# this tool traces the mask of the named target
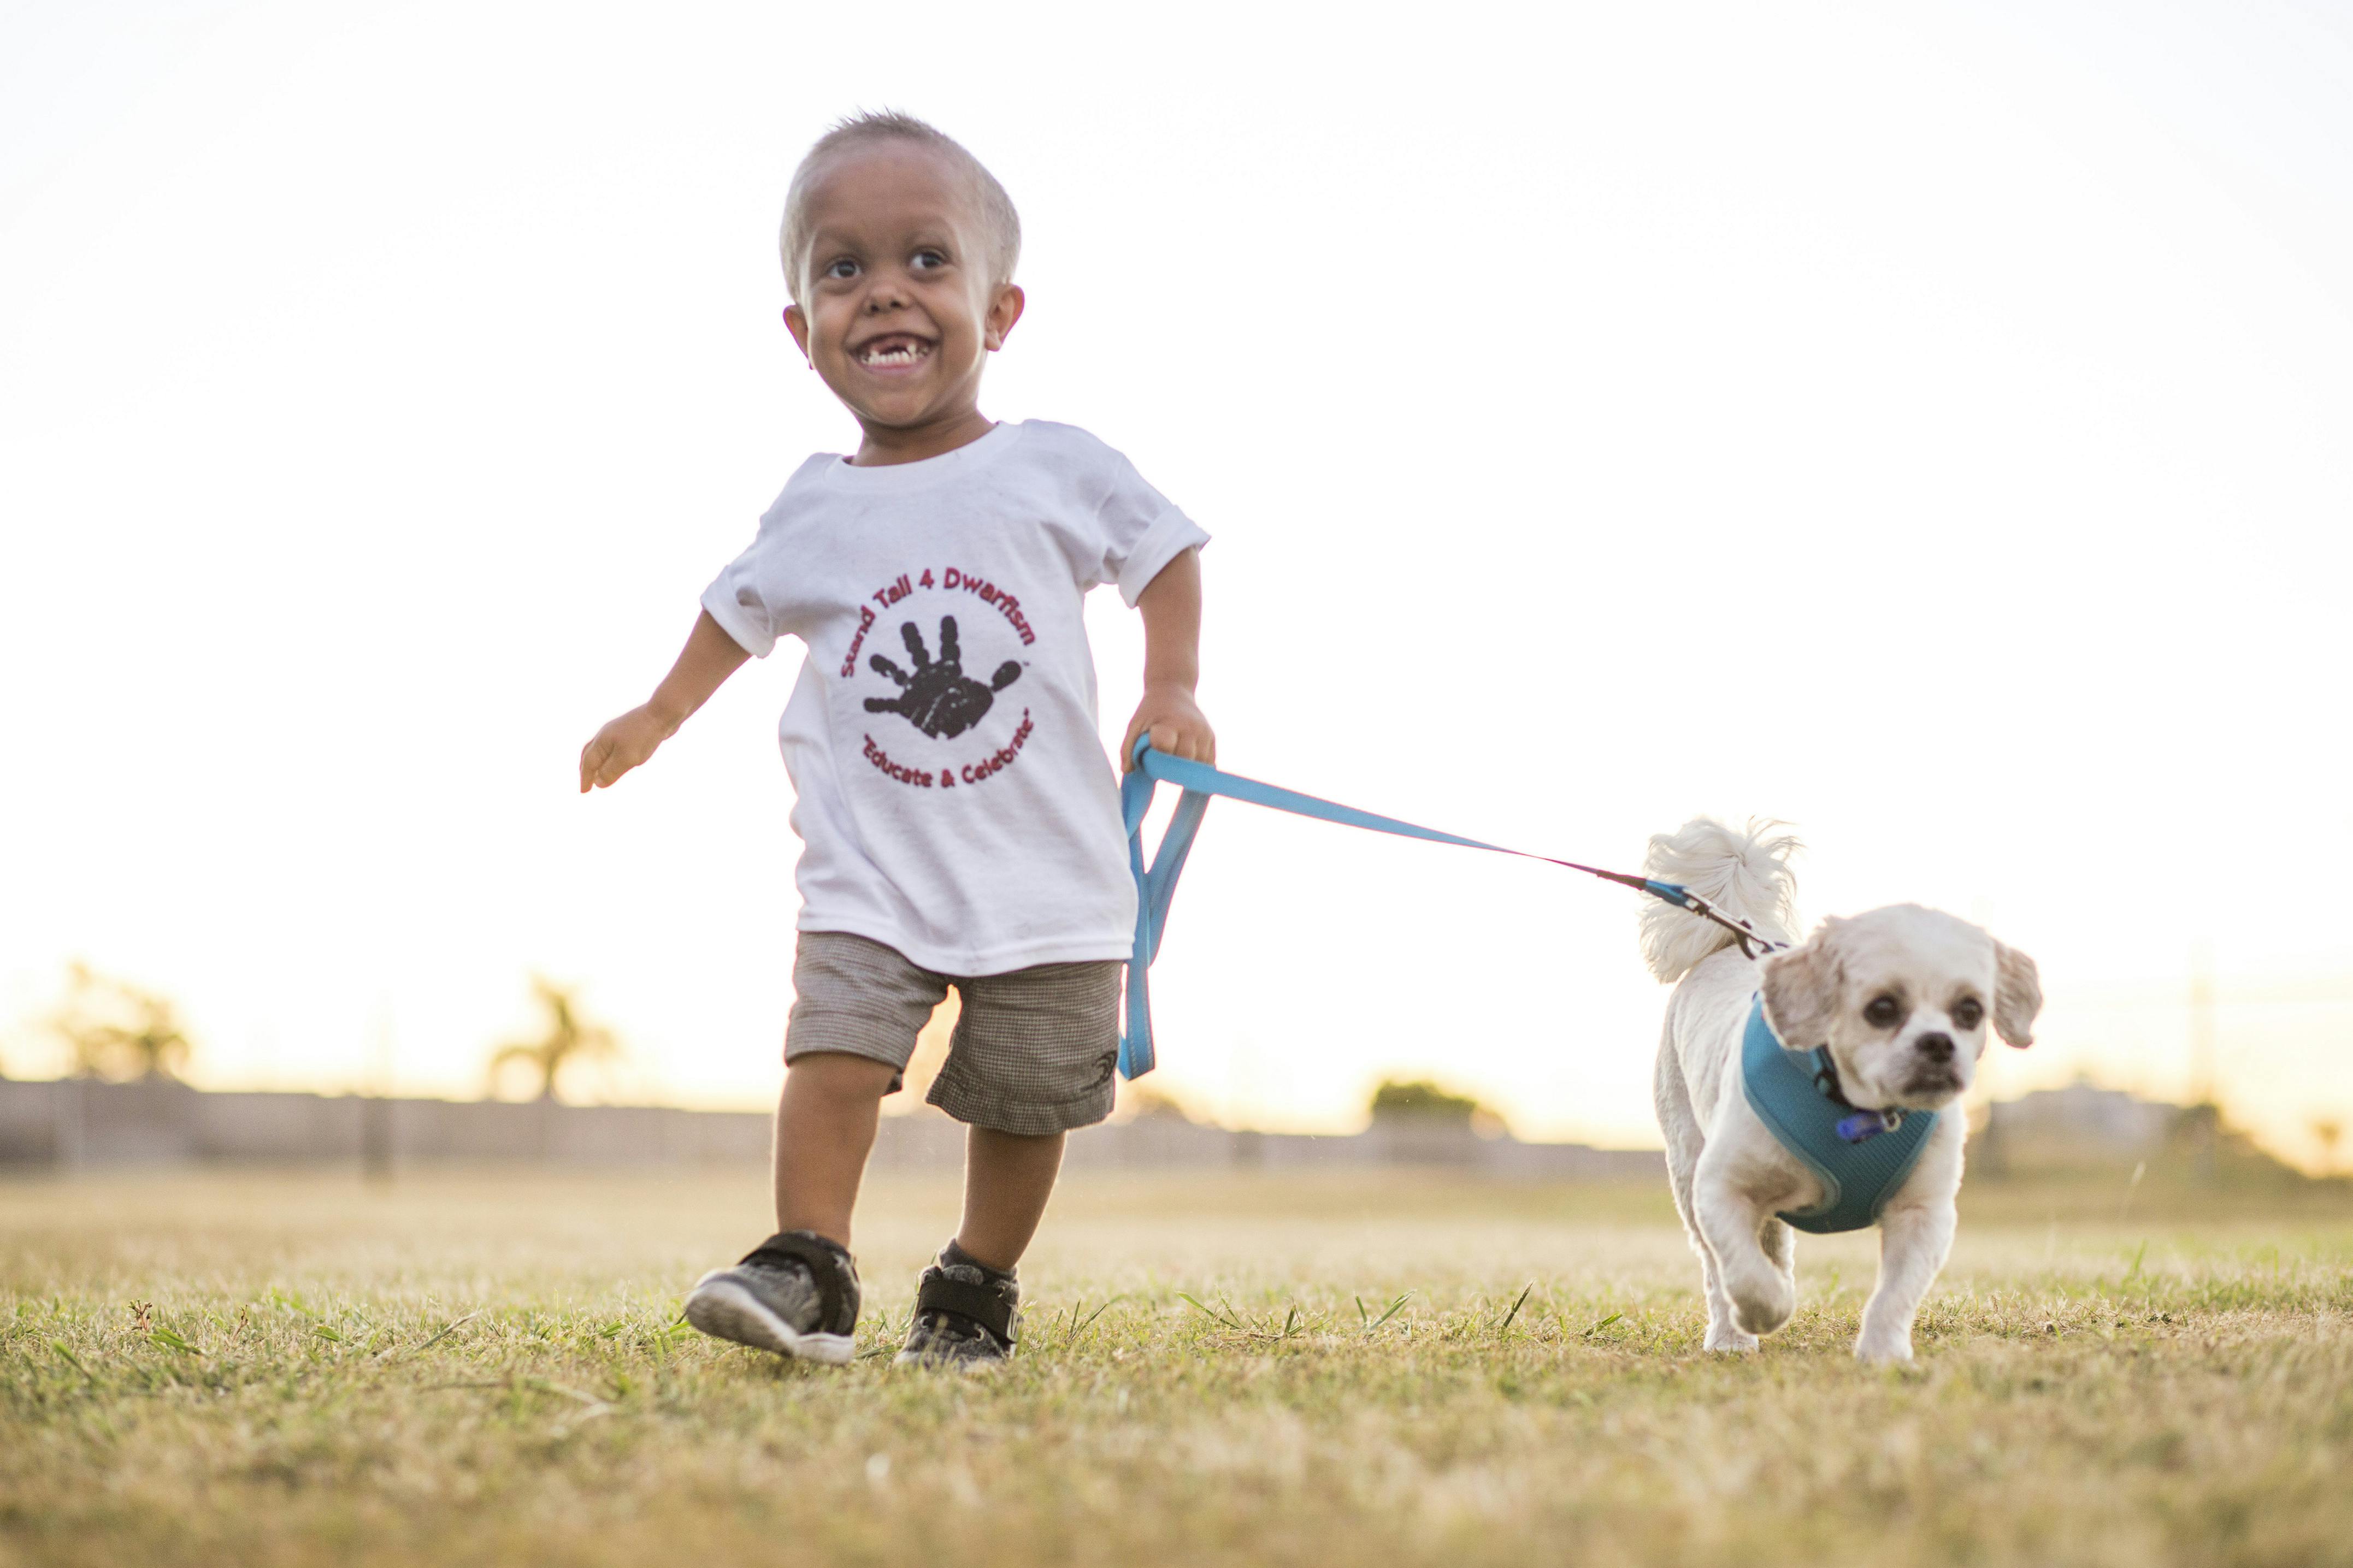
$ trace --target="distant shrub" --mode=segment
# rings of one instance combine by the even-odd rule
[[[1182,1100],[1154,1085],[1124,1083],[1118,1090],[1118,1105],[1123,1118],[1170,1121],[1192,1123],[1197,1120]]]
[[[1384,1079],[1375,1089],[1370,1103],[1371,1115],[1377,1120],[1402,1117],[1428,1118],[1466,1122],[1482,1114],[1484,1109],[1475,1098],[1453,1093],[1429,1080]]]

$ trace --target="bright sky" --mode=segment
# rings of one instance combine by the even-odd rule
[[[1089,426],[1211,530],[1203,697],[1233,769],[1481,837],[1632,868],[1646,837],[1703,810],[1798,824],[1807,918],[1915,899],[1977,919],[2040,961],[2051,1000],[2038,1047],[1989,1064],[2001,1097],[2075,1075],[2171,1095],[2188,1079],[2191,953],[2213,954],[2224,1102],[2285,1152],[2309,1157],[2315,1116],[2353,1117],[2353,745],[2345,724],[2353,447],[2353,11],[2319,3],[1437,7],[780,6],[52,1],[0,12],[0,663],[9,731],[0,809],[0,1061],[54,1071],[31,1029],[75,956],[178,997],[200,1042],[199,1082],[311,1087],[477,1093],[486,1047],[529,1025],[528,971],[575,981],[632,1047],[617,1094],[753,1106],[774,1095],[796,910],[786,782],[772,738],[798,650],[749,668],[642,773],[589,801],[572,793],[579,745],[667,668],[697,600],[801,457],[855,437],[786,338],[773,231],[792,164],[832,117],[885,104],[932,117],[992,165],[1023,210],[1029,313],[991,372],[985,409]],[[1212,809],[1155,978],[1166,1087],[1210,1114],[1263,1127],[1346,1128],[1383,1073],[1430,1073],[1502,1105],[1523,1135],[1654,1143],[1647,1086],[1663,994],[1636,962],[1633,896],[1545,868],[1225,806]],[[1139,686],[1139,631],[1109,593],[1090,613],[1114,735]]]

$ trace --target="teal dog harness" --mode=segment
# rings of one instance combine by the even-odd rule
[[[1760,994],[1752,1003],[1741,1047],[1742,1084],[1748,1103],[1777,1140],[1820,1181],[1827,1195],[1813,1206],[1778,1216],[1797,1228],[1817,1234],[1853,1231],[1873,1225],[1887,1200],[1915,1167],[1937,1119],[1936,1111],[1865,1111],[1848,1104],[1841,1092],[1835,1067],[1825,1046],[1804,1051],[1785,1047],[1766,1017]]]

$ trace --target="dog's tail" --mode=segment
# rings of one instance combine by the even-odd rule
[[[1743,831],[1703,816],[1672,833],[1651,837],[1644,872],[1651,879],[1682,884],[1773,941],[1793,941],[1795,879],[1786,861],[1801,845],[1781,822],[1752,819]],[[1732,931],[1672,904],[1648,900],[1641,915],[1641,942],[1645,963],[1662,983],[1676,982],[1703,960],[1736,941]]]

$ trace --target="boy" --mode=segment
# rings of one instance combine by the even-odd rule
[[[954,984],[962,1010],[930,1100],[969,1126],[962,1226],[923,1277],[901,1362],[978,1368],[1009,1358],[1018,1338],[1017,1265],[1044,1213],[1070,1129],[1100,1121],[1113,1107],[1120,963],[1131,951],[1135,908],[1113,773],[1102,752],[1081,601],[1094,584],[1112,582],[1145,618],[1146,685],[1121,752],[1147,731],[1160,751],[1213,763],[1214,736],[1196,700],[1202,531],[1099,440],[1067,426],[993,424],[976,409],[983,366],[1021,316],[1018,216],[1001,186],[963,147],[919,120],[881,113],[852,117],[818,142],[791,181],[780,242],[794,341],[862,431],[856,455],[809,458],[761,521],[755,542],[712,584],[686,647],[649,702],[606,725],[582,752],[581,789],[610,784],[649,757],[744,661],[796,635],[809,651],[778,729],[800,837],[798,936],[773,1168],[778,1232],[734,1267],[705,1275],[687,1300],[687,1320],[704,1332],[789,1355],[847,1362],[860,1301],[849,1222],[883,1096],[897,1090],[919,1029]]]

